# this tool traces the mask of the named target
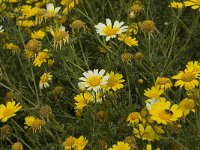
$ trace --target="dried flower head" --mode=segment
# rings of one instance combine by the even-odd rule
[[[13,144],[12,145],[12,150],[23,150],[23,146],[21,142],[17,142]]]
[[[82,28],[86,29],[85,28],[85,22],[84,22],[80,20],[76,20],[72,22],[71,27],[73,30],[78,30]]]
[[[64,91],[64,88],[60,86],[56,86],[53,90],[53,92],[52,92],[55,100],[58,100],[60,98]]]
[[[103,150],[107,149],[107,144],[105,140],[101,139],[96,142],[97,148],[96,146],[97,150]]]
[[[130,150],[138,150],[138,149],[135,137],[133,136],[129,136],[125,138],[124,142],[129,144],[130,148]]]
[[[5,97],[6,101],[12,101],[14,98],[14,92],[13,91],[9,91],[7,92]]]
[[[26,45],[26,50],[33,51],[31,52],[36,52],[40,49],[42,45],[41,42],[35,39],[31,39]]]
[[[9,125],[7,124],[3,125],[0,129],[0,139],[2,139],[9,138],[11,135],[11,129]]]
[[[102,121],[102,122],[106,120],[108,117],[108,113],[106,111],[102,110],[101,109],[98,113],[97,111],[96,118],[97,116],[97,120]]]
[[[44,117],[48,118],[52,113],[51,107],[47,105],[43,106],[42,106],[39,111],[39,114],[43,117]]]
[[[124,63],[127,65],[131,65],[133,57],[134,56],[130,53],[125,53],[121,55],[121,59],[123,62]]]
[[[138,61],[142,61],[144,58],[144,56],[142,52],[138,52],[134,55],[134,59]]]
[[[138,4],[134,4],[131,8],[131,10],[129,10],[135,14],[137,14],[141,12],[143,8],[142,5]]]
[[[147,20],[143,21],[143,22],[139,24],[140,29],[146,36],[146,34],[151,35],[153,35],[151,34],[157,30],[157,29],[154,22],[151,20]]]

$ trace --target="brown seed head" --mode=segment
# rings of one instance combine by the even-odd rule
[[[152,32],[156,31],[156,27],[154,22],[150,20],[147,20],[143,21],[143,22],[139,24],[139,26],[142,32],[146,34],[147,33],[154,33]]]
[[[83,21],[79,20],[76,20],[72,22],[71,27],[72,29],[77,30],[82,29],[80,28],[85,28],[85,23]]]
[[[125,53],[121,55],[121,60],[127,65],[131,65],[132,60],[133,56],[133,55],[129,53]]]
[[[26,45],[26,50],[33,51],[31,52],[36,52],[40,49],[42,45],[41,42],[35,39],[31,39]]]
[[[0,134],[2,139],[7,138],[9,138],[11,135],[11,129],[9,125],[7,124],[6,124],[2,126],[0,130]]]
[[[40,115],[44,117],[49,117],[50,114],[51,116],[52,112],[51,108],[47,105],[43,106],[42,106],[39,111]]]
[[[142,52],[138,52],[134,55],[134,59],[138,61],[142,61],[144,58],[144,56]]]
[[[137,144],[134,136],[129,136],[125,138],[124,142],[129,144],[130,148],[130,150],[138,150]]]

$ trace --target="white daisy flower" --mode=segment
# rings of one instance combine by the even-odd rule
[[[55,31],[52,29],[50,29],[50,31],[54,38],[54,46],[57,50],[57,48],[59,44],[60,48],[64,45],[69,42],[69,35],[68,31],[65,31],[65,27],[64,26],[60,26],[59,29],[55,30]]]
[[[83,73],[84,77],[79,78],[79,80],[83,81],[79,83],[83,83],[87,89],[88,90],[94,90],[92,91],[96,92],[100,89],[102,88],[100,87],[106,84],[109,77],[109,75],[105,75],[104,77],[105,70],[102,69],[99,73],[98,70],[99,69],[95,69],[94,71],[89,70],[89,71]]]
[[[106,36],[106,41],[109,41],[111,37],[112,38],[113,38],[117,37],[115,36],[118,35],[126,31],[127,31],[128,27],[129,26],[121,26],[125,23],[123,22],[115,21],[113,26],[112,27],[112,23],[110,19],[106,19],[106,25],[102,23],[99,23],[93,27],[97,28],[96,29],[97,33],[103,36]]]
[[[57,7],[55,8],[53,3],[50,3],[46,5],[47,11],[47,17],[51,18],[49,17],[55,17],[58,13],[61,8],[62,7]]]
[[[45,73],[40,77],[39,88],[41,89],[49,87],[49,85],[48,81],[51,81],[52,79],[52,75],[49,73]]]
[[[0,26],[0,32],[1,34],[4,30],[2,26]]]

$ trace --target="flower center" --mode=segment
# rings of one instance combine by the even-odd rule
[[[95,87],[100,84],[101,80],[101,77],[99,76],[93,76],[89,78],[88,78],[86,82],[90,85],[90,86]]]
[[[170,81],[166,78],[161,78],[156,82],[160,85],[164,85],[168,83]]]
[[[66,35],[67,37],[67,32],[63,31],[57,31],[54,33],[54,37],[55,41],[63,41],[61,40],[65,39]]]
[[[114,78],[110,78],[112,79],[108,79],[108,83],[106,84],[110,87],[113,87],[114,86],[116,82]]]
[[[41,82],[44,83],[48,81],[49,79],[48,75],[46,75],[42,77]]]
[[[195,79],[195,77],[193,73],[191,72],[185,72],[182,76],[182,80],[186,82],[189,82]]]
[[[42,61],[47,58],[48,54],[46,53],[42,53],[39,57],[39,61]]]
[[[130,120],[135,120],[139,118],[139,114],[137,113],[132,113],[130,117],[132,119]]]
[[[38,129],[45,123],[43,121],[39,119],[35,119],[35,120],[32,125],[31,127],[34,129]]]
[[[173,112],[169,110],[165,109],[167,110],[162,111],[159,115],[159,117],[163,120],[168,120],[172,118]]]
[[[116,34],[117,30],[111,27],[107,27],[105,30],[105,32],[106,34],[111,36],[112,35]]]
[[[187,109],[192,109],[194,106],[195,105],[191,102],[187,102],[189,103],[185,103],[184,108]]]
[[[14,113],[13,109],[6,109],[3,114],[4,117],[6,117],[10,116]]]
[[[70,147],[74,145],[76,140],[77,139],[73,137],[69,137],[65,142],[66,146],[70,146]]]

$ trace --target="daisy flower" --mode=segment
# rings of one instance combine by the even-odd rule
[[[32,116],[27,116],[25,119],[25,124],[29,127],[31,127],[34,133],[38,130],[42,129],[41,128],[45,123],[43,120],[36,118]]]
[[[46,5],[47,11],[47,17],[52,18],[50,17],[55,17],[58,13],[61,8],[62,7],[57,7],[55,8],[53,3],[50,3]]]
[[[186,90],[191,90],[198,86],[199,85],[199,81],[197,79],[199,78],[199,74],[195,72],[194,71],[189,69],[185,69],[184,71],[180,71],[177,75],[173,76],[172,79],[176,79],[177,80],[174,86],[180,86],[181,89],[184,85],[184,87]]]
[[[138,121],[142,118],[141,117],[140,113],[136,112],[133,112],[129,114],[127,118],[127,120],[130,124],[134,125],[136,122],[136,124],[140,122]]]
[[[157,98],[153,98],[149,100],[146,104],[146,108],[149,110],[151,110],[152,105],[153,105],[160,101],[160,99],[159,98],[155,99]]]
[[[110,75],[109,73],[109,79],[108,77],[107,84],[104,86],[106,86],[106,90],[110,90],[111,89],[115,91],[119,89],[123,88],[124,85],[122,84],[125,80],[121,78],[123,78],[122,74],[116,73],[115,73],[111,71]]]
[[[195,101],[192,99],[186,98],[182,100],[179,104],[179,108],[183,111],[183,115],[186,116],[192,111],[192,112],[196,112],[195,111],[194,107],[195,109]]]
[[[163,94],[164,90],[163,89],[159,89],[155,87],[152,87],[150,90],[148,87],[148,89],[144,91],[144,95],[150,99],[145,100],[147,101],[146,102],[150,101],[152,99],[161,99],[159,98],[163,99],[159,96]]]
[[[39,52],[33,63],[35,67],[36,66],[41,67],[41,66],[43,62],[47,62],[48,57],[49,59],[48,49],[46,49],[42,52]]]
[[[106,84],[109,77],[109,75],[105,75],[104,77],[105,70],[104,69],[100,70],[100,71],[99,73],[98,69],[94,69],[94,71],[89,70],[89,71],[83,73],[84,77],[79,78],[79,80],[81,80],[80,84],[81,83],[85,84],[85,86],[87,89],[88,90],[92,90],[96,92],[103,86]]]
[[[152,105],[151,110],[149,111],[151,115],[151,119],[155,121],[159,124],[161,123],[165,125],[170,122],[172,122],[178,120],[181,116],[182,118],[182,110],[177,106],[179,105],[175,104],[171,106],[171,105],[170,101],[160,100],[162,101],[157,102],[156,104]]]
[[[77,140],[75,137],[71,136],[67,138],[66,139],[63,144],[65,150],[70,150],[75,147],[75,144]]]
[[[200,11],[200,0],[190,0],[188,1],[184,1],[184,6],[187,6],[185,7],[190,6],[191,6],[192,9],[199,9]]]
[[[155,87],[161,89],[165,90],[172,87],[172,83],[170,79],[165,77],[157,77],[155,84]]]
[[[172,1],[169,5],[169,7],[177,9],[182,9],[183,7],[183,3],[179,2]]]
[[[59,44],[60,48],[64,45],[65,45],[66,41],[68,44],[69,40],[69,35],[68,31],[65,31],[65,27],[64,26],[60,26],[59,29],[55,30],[55,31],[51,29],[50,30],[50,31],[54,38],[54,47],[57,48]]]
[[[128,26],[121,26],[125,23],[123,22],[115,21],[113,26],[112,23],[110,19],[106,19],[106,25],[102,23],[99,23],[93,27],[97,28],[96,29],[97,33],[103,36],[106,36],[106,41],[109,41],[111,37],[112,38],[113,38],[117,37],[115,36],[118,35],[128,30]]]
[[[123,41],[124,43],[130,47],[134,46],[138,46],[138,42],[136,38],[132,38],[131,36],[126,36],[125,34],[121,34],[118,38],[119,41]]]
[[[109,150],[131,150],[131,149],[128,143],[123,142],[119,141],[120,142],[116,142],[118,143],[111,146],[113,147],[108,149]]]
[[[52,79],[52,75],[49,73],[44,73],[40,78],[39,85],[40,89],[46,88],[50,86],[49,85],[48,81],[51,81]]]
[[[17,112],[21,109],[22,105],[21,107],[20,103],[15,104],[17,103],[14,101],[11,102],[8,102],[6,105],[6,106],[2,104],[0,106],[0,118],[1,122],[5,122],[10,118],[16,115],[16,111]]]
[[[46,34],[46,33],[41,30],[37,30],[39,31],[33,31],[35,32],[31,33],[31,38],[36,39],[43,39]]]

